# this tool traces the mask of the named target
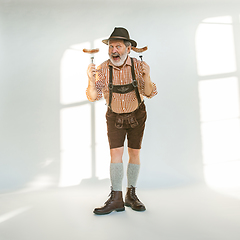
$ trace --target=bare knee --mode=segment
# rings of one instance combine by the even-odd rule
[[[136,164],[140,164],[140,149],[136,149],[128,148],[129,158],[129,163]]]
[[[110,149],[111,161],[111,163],[120,163],[122,162],[122,158],[124,149],[124,147],[119,147],[121,148],[116,148]]]

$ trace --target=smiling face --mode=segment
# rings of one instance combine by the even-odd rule
[[[123,40],[119,40],[117,39],[115,40],[113,39],[108,41],[110,42],[108,43],[109,47],[108,53],[111,61],[113,65],[118,66],[118,67],[123,65],[130,51],[131,47],[131,46],[126,47]]]

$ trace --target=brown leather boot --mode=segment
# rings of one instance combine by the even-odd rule
[[[95,208],[93,212],[98,215],[101,215],[108,214],[115,210],[115,211],[119,212],[120,211],[124,211],[125,209],[122,195],[122,191],[114,191],[112,189],[110,195],[109,193],[110,198],[105,202],[104,206],[99,208]]]
[[[127,188],[127,192],[125,198],[125,206],[131,207],[133,210],[138,211],[145,211],[146,209],[146,208],[143,203],[139,200],[136,194],[136,188],[132,186],[130,187],[132,188]]]

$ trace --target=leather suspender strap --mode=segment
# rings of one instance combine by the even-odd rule
[[[109,66],[109,86],[108,84],[109,90],[109,104],[108,105],[111,110],[113,109],[111,107],[112,97],[113,90],[112,77],[113,68],[110,64]]]
[[[134,62],[132,57],[131,60],[131,65],[132,63],[131,68],[133,82],[132,83],[134,87],[135,92],[138,102],[138,107],[141,103],[141,99],[138,89],[138,84],[136,79],[134,67]]]

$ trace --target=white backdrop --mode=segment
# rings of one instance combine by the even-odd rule
[[[148,45],[149,49],[144,55],[144,60],[151,66],[151,78],[158,86],[158,96],[146,101],[148,117],[141,156],[142,162],[139,185],[143,187],[167,187],[204,181],[203,149],[202,142],[199,91],[199,80],[202,80],[197,68],[196,43],[196,32],[203,19],[225,16],[232,16],[239,24],[240,4],[235,1],[175,1],[130,1],[125,2],[111,1],[23,1],[14,1],[6,0],[1,2],[0,15],[0,59],[1,63],[0,84],[0,190],[5,191],[27,187],[68,186],[86,183],[97,182],[108,177],[109,157],[105,132],[104,113],[106,109],[103,100],[95,104],[88,103],[84,94],[87,85],[86,68],[90,58],[81,52],[82,47],[100,47],[100,53],[96,57],[96,64],[107,58],[106,48],[99,43],[101,38],[108,37],[115,26],[123,26],[129,30],[131,38],[137,41],[139,48]],[[239,79],[239,62],[236,62],[235,76]],[[239,56],[239,46],[234,48],[237,61]],[[127,162],[126,154],[123,162]]]

